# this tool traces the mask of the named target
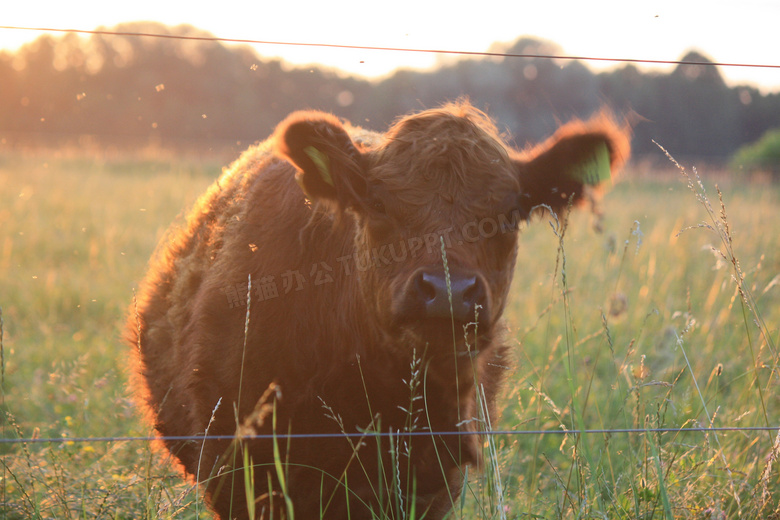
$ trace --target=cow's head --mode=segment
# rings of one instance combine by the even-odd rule
[[[374,312],[383,330],[395,338],[402,334],[428,342],[443,335],[463,337],[463,326],[471,323],[476,332],[489,334],[503,312],[516,260],[518,228],[538,207],[561,214],[571,203],[586,199],[589,190],[606,180],[628,158],[629,146],[628,132],[603,113],[587,122],[577,121],[561,126],[555,135],[535,147],[520,151],[507,147],[488,117],[464,102],[403,117],[383,136],[375,136],[369,144],[358,139],[356,130],[346,128],[333,116],[316,112],[295,113],[279,126],[275,139],[277,152],[297,167],[296,180],[309,199],[337,213],[353,215],[356,223],[356,252],[365,269],[356,269],[366,306]]]

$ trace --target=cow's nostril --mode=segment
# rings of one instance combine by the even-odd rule
[[[469,283],[465,284],[462,293],[462,301],[471,307],[480,306],[484,306],[486,298],[486,294],[484,286],[480,279],[476,278],[473,278],[468,281]]]
[[[476,303],[477,291],[477,283],[476,278],[471,278],[463,285],[462,297],[464,302],[472,303]]]
[[[424,302],[429,305],[435,301],[438,293],[436,284],[429,273],[421,272],[416,276],[415,283],[417,292]]]

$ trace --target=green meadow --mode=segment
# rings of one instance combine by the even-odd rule
[[[702,168],[700,181],[689,164],[683,172],[659,152],[653,167],[641,162],[628,167],[621,180],[601,200],[602,218],[578,209],[565,224],[543,216],[523,230],[511,299],[504,316],[513,353],[493,430],[531,433],[486,436],[484,472],[470,471],[462,500],[455,504],[451,518],[510,518],[729,519],[780,518],[780,367],[780,186],[744,180]],[[5,153],[0,156],[0,305],[2,316],[2,438],[21,441],[0,444],[2,459],[0,518],[113,519],[178,519],[209,518],[198,489],[180,477],[174,464],[150,442],[107,438],[145,437],[153,433],[136,412],[127,385],[128,349],[121,330],[150,256],[167,227],[183,213],[218,175],[221,165],[161,159],[86,158],[75,155]],[[31,442],[54,437],[61,442]]]

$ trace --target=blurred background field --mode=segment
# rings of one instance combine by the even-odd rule
[[[522,231],[519,259],[506,319],[514,356],[496,430],[530,430],[777,426],[780,416],[778,353],[780,306],[780,187],[767,183],[746,183],[713,171],[722,191],[731,243],[752,300],[748,308],[737,291],[734,267],[716,226],[682,174],[671,163],[657,162],[653,167],[634,163],[602,201],[604,216],[600,223],[586,211],[574,212],[561,244],[546,216]],[[148,259],[165,230],[219,174],[220,162],[177,161],[163,157],[90,159],[72,154],[5,154],[0,157],[0,303],[3,321],[3,438],[141,437],[151,433],[135,412],[126,386],[128,346],[121,339],[121,328]],[[475,478],[458,517],[475,518],[757,518],[778,515],[777,431],[732,431],[716,433],[649,433],[501,435],[494,438],[501,485],[484,493],[484,483]],[[136,441],[2,444],[3,518],[193,518],[204,513],[193,490],[148,443]],[[722,209],[707,170],[700,172],[717,220]]]

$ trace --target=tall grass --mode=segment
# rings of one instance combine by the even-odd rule
[[[470,471],[452,518],[708,518],[780,518],[779,437],[777,431],[714,431],[713,427],[779,426],[780,396],[777,349],[780,314],[780,189],[771,185],[738,185],[723,180],[719,189],[671,164],[664,180],[632,172],[604,198],[603,234],[594,232],[588,215],[577,211],[564,223],[545,218],[523,230],[513,292],[506,314],[514,357],[499,404],[500,416],[493,425],[481,414],[484,430],[550,431],[544,434],[485,436],[485,472]],[[126,348],[120,337],[126,311],[152,251],[163,231],[212,181],[214,173],[168,162],[120,163],[13,156],[0,159],[0,305],[2,309],[3,431],[4,438],[145,436],[151,432],[137,418],[125,386]],[[178,476],[174,463],[143,441],[0,444],[3,468],[2,518],[206,518],[199,491]],[[410,513],[412,490],[398,493],[391,478],[383,488],[391,518]],[[413,426],[423,372],[410,365],[410,430]],[[606,430],[632,428],[632,433],[574,433],[586,429]],[[699,426],[705,431],[681,433],[656,430]],[[402,447],[377,436],[386,447],[402,453]]]
[[[527,500],[524,511],[548,517],[663,518],[734,517],[755,518],[758,511],[777,511],[777,497],[753,501],[776,452],[771,432],[678,434],[653,432],[656,428],[702,426],[760,426],[778,423],[776,356],[768,323],[777,323],[777,295],[771,293],[779,267],[776,236],[754,235],[741,242],[755,266],[741,276],[724,268],[738,263],[733,254],[736,241],[729,230],[725,246],[711,245],[730,229],[772,227],[761,202],[776,201],[776,192],[732,186],[732,193],[747,205],[726,220],[725,203],[718,214],[711,211],[703,184],[683,177],[684,186],[700,188],[693,198],[704,206],[704,216],[717,221],[700,226],[695,204],[686,204],[678,184],[642,183],[647,196],[632,195],[633,212],[623,222],[637,221],[622,237],[615,231],[599,243],[574,220],[566,234],[559,232],[557,258],[564,267],[554,279],[550,307],[513,322],[536,324],[520,334],[521,352],[517,380],[524,382],[510,391],[507,401],[517,401],[516,420],[520,424],[532,417],[539,428],[646,429],[646,433],[566,436],[555,451],[554,440],[539,436],[517,442],[518,457],[526,457],[528,470],[520,476],[530,489],[543,490]],[[755,314],[747,321],[740,303],[761,292],[760,306],[774,316]],[[610,202],[607,221],[617,222],[626,208]],[[591,253],[586,255],[576,242],[591,241]],[[663,212],[647,206],[661,203]],[[618,188],[617,198],[631,186]],[[606,229],[621,229],[607,222]],[[754,345],[757,331],[761,345]],[[742,353],[755,351],[753,358]]]

